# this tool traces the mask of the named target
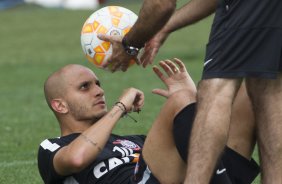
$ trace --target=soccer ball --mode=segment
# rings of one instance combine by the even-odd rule
[[[110,62],[107,68],[102,68],[107,64],[107,60],[110,56],[112,52],[112,46],[110,42],[106,42],[101,40],[96,36],[99,34],[116,35],[120,35],[124,36],[127,32],[128,33],[131,28],[137,19],[137,15],[131,11],[125,8],[117,6],[107,6],[96,11],[87,19],[82,28],[81,35],[81,42],[82,48],[85,54],[87,59],[92,63],[99,68],[105,69],[107,70],[111,68],[111,64]],[[130,66],[136,62],[131,61]]]

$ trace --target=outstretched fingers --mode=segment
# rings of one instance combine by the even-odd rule
[[[180,71],[176,65],[175,63],[170,60],[165,60],[165,62],[173,73],[174,74],[181,72]]]
[[[181,72],[187,72],[187,70],[184,64],[180,59],[176,58],[173,59],[176,64],[178,65],[180,73]]]
[[[184,64],[178,59],[174,59],[175,63],[170,60],[160,61],[159,63],[160,67],[164,70],[168,77],[170,77],[181,72],[186,72],[186,69]],[[153,66],[153,70],[162,81],[165,82],[166,78],[167,78],[160,70],[157,66]]]
[[[155,73],[160,79],[160,81],[161,79],[164,83],[166,78],[164,75],[161,71],[157,66],[153,66],[153,70]]]
[[[171,68],[169,64],[169,60],[164,60],[166,61],[160,61],[159,64],[161,66],[168,76],[172,76],[174,73],[173,69]]]

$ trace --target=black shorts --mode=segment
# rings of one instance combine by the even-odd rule
[[[254,160],[250,161],[240,155],[234,151],[227,147],[226,147],[222,156],[219,160],[215,170],[210,184],[250,184],[256,177],[259,173],[259,167]],[[187,151],[188,147],[188,138],[190,135],[195,114],[196,104],[190,104],[183,109],[174,119],[174,137],[177,149],[184,162],[186,162]],[[151,172],[141,155],[137,164],[136,163],[135,171],[134,175],[130,183],[150,184],[160,184],[158,180],[154,176]]]
[[[221,0],[217,9],[211,31],[209,41],[207,45],[202,79],[215,78],[227,78],[250,77],[276,78],[278,73],[282,70],[282,0],[267,0],[263,1],[259,0]]]

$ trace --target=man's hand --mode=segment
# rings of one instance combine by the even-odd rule
[[[133,88],[129,88],[124,91],[122,95],[119,99],[119,101],[125,105],[127,112],[132,112],[130,111],[136,112],[140,111],[144,104],[144,96],[143,92],[137,89]]]
[[[156,74],[164,83],[167,87],[167,89],[153,89],[153,93],[163,96],[167,98],[174,93],[180,90],[186,89],[196,94],[196,87],[192,79],[188,73],[185,66],[182,61],[176,58],[172,60],[175,62],[173,62],[170,60],[160,61],[159,65],[161,66],[167,75],[164,75],[161,71],[157,66],[154,66],[153,69]]]
[[[110,71],[114,72],[118,70],[121,70],[125,72],[128,68],[130,64],[130,63],[133,59],[137,64],[139,63],[137,57],[130,56],[130,55],[126,53],[122,45],[122,36],[113,35],[113,36],[101,34],[99,34],[98,37],[100,39],[111,43],[112,45],[112,55],[109,57],[108,62],[108,64],[104,66],[107,67],[108,67]]]
[[[149,64],[152,64],[154,59],[158,52],[160,48],[167,38],[169,34],[170,33],[165,32],[161,30],[161,31],[156,34],[151,40],[146,43],[141,56],[140,58],[140,62],[144,68]]]

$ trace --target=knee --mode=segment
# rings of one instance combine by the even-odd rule
[[[169,107],[173,107],[176,111],[183,108],[189,104],[197,102],[196,101],[196,92],[188,90],[182,90],[178,91],[173,94],[168,98],[166,103]]]
[[[211,133],[209,134],[218,138],[216,139],[222,139],[222,141],[227,141],[229,131],[229,127],[228,123],[221,124],[216,121],[208,123],[206,123],[203,131],[206,131],[206,135],[207,134]]]
[[[199,83],[197,97],[197,101],[202,102],[200,101],[204,100],[209,103],[209,102],[218,101],[220,98],[220,100],[225,99],[224,101],[228,101],[231,102],[234,100],[235,96],[236,95],[241,83],[241,80],[229,79],[231,80],[225,79],[211,79],[209,80],[203,80]]]

